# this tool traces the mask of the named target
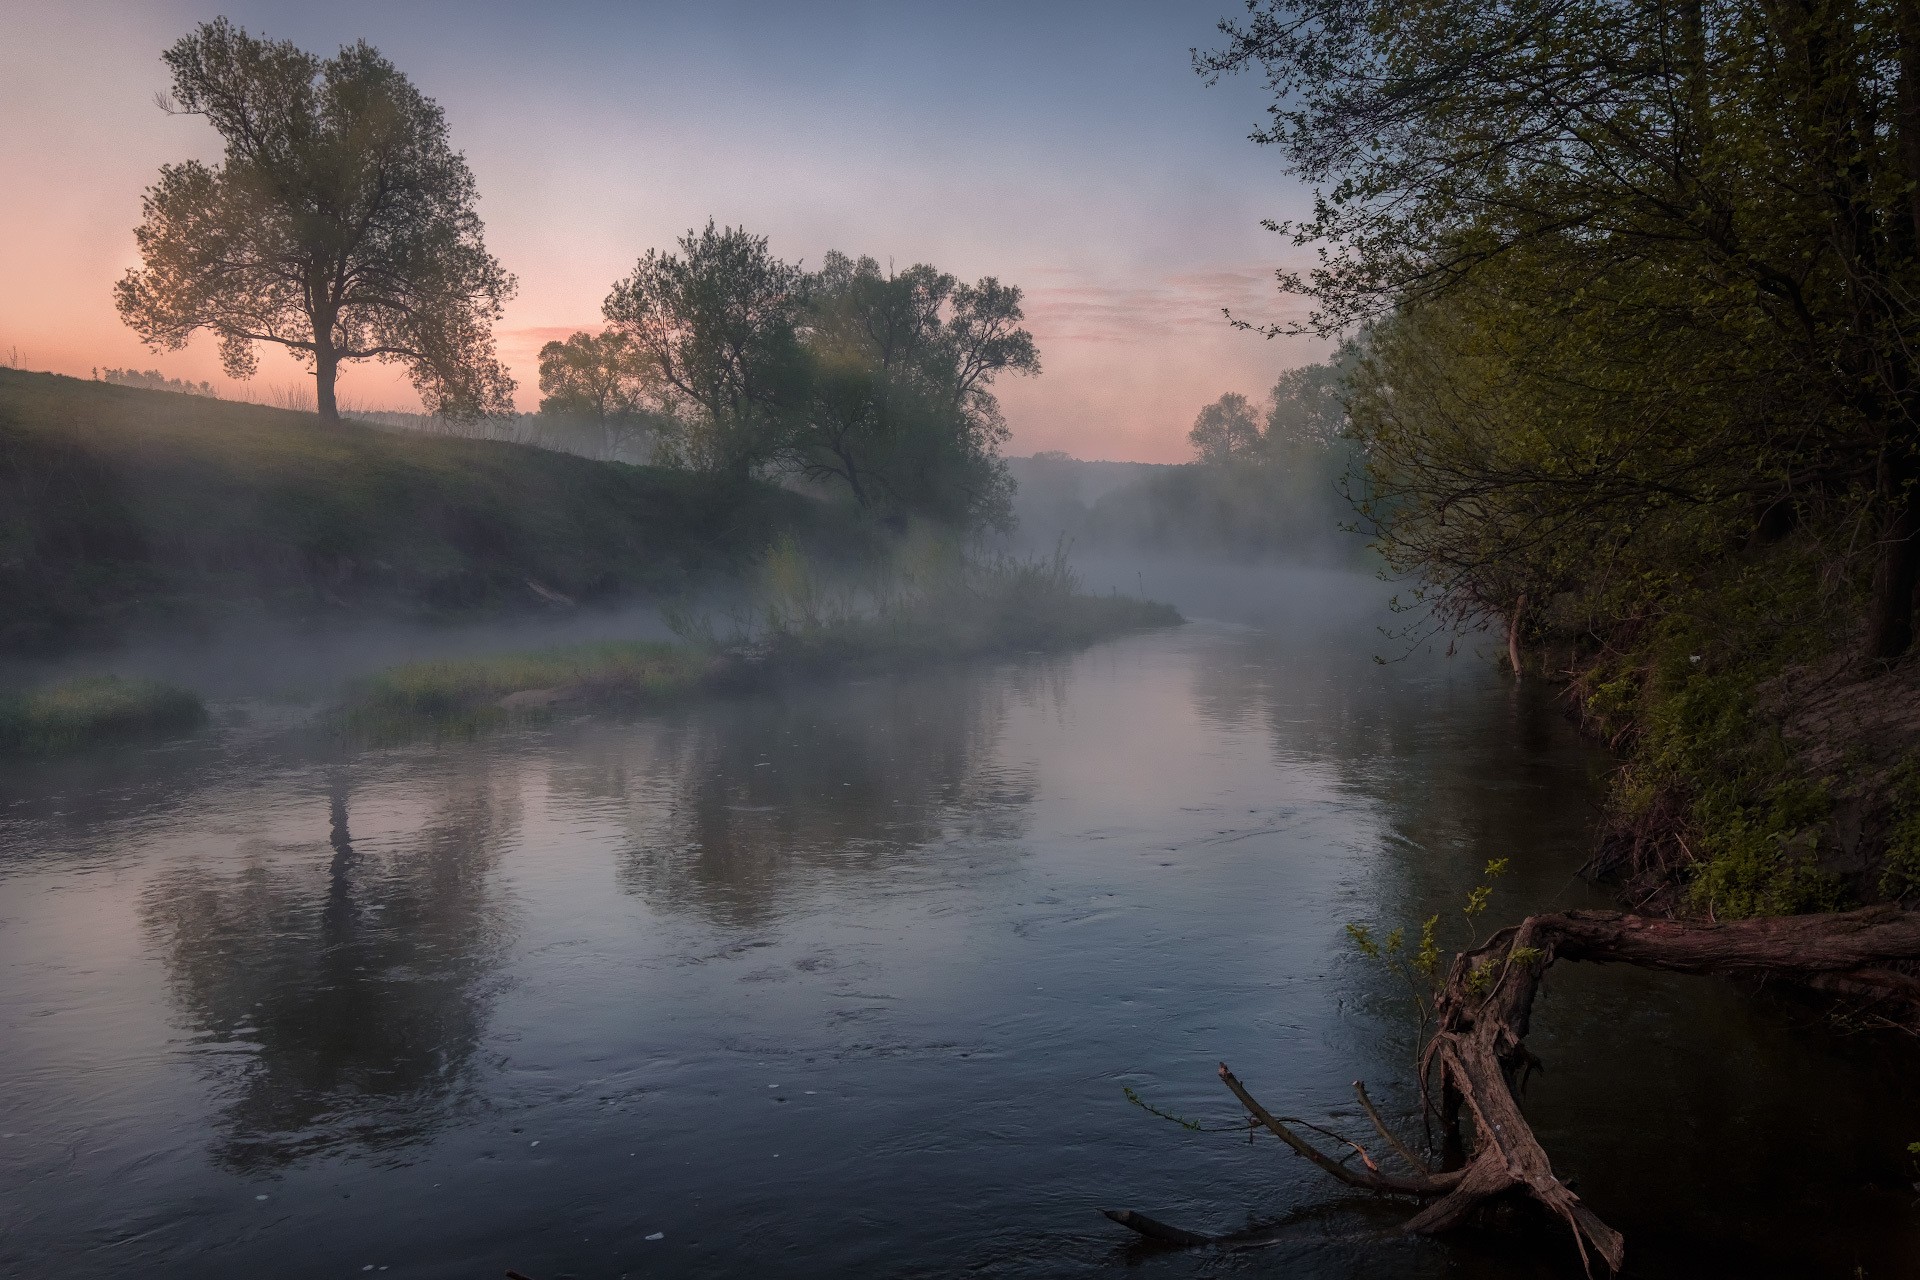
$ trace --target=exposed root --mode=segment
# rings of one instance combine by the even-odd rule
[[[1461,1113],[1471,1120],[1471,1145],[1458,1167],[1435,1171],[1389,1130],[1359,1082],[1354,1086],[1361,1105],[1383,1138],[1412,1168],[1404,1175],[1383,1172],[1360,1145],[1339,1138],[1362,1156],[1363,1169],[1329,1157],[1260,1104],[1223,1062],[1218,1075],[1256,1122],[1335,1179],[1355,1188],[1428,1201],[1401,1228],[1408,1233],[1436,1234],[1458,1226],[1491,1198],[1511,1194],[1527,1196],[1565,1223],[1589,1272],[1594,1254],[1614,1272],[1624,1263],[1624,1240],[1559,1180],[1517,1102],[1516,1086],[1538,1062],[1523,1044],[1541,977],[1556,959],[1628,964],[1679,972],[1769,978],[1859,1000],[1908,1016],[1920,1010],[1920,977],[1909,971],[1920,958],[1920,914],[1882,905],[1853,912],[1716,923],[1656,919],[1605,912],[1572,912],[1530,917],[1455,960],[1436,1004],[1436,1031],[1422,1059],[1422,1082],[1438,1072],[1450,1139],[1458,1139]],[[1127,1211],[1105,1211],[1109,1218],[1151,1239],[1196,1246],[1221,1242]]]

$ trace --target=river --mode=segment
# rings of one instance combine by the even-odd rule
[[[464,1277],[1081,1275],[1507,1278],[1579,1274],[1561,1235],[1519,1227],[1426,1242],[1393,1234],[1404,1208],[1345,1192],[1270,1139],[1189,1131],[1130,1105],[1125,1092],[1213,1126],[1238,1118],[1213,1069],[1224,1059],[1271,1109],[1366,1136],[1349,1084],[1365,1078],[1384,1111],[1418,1131],[1411,1014],[1394,979],[1345,940],[1350,920],[1387,927],[1439,913],[1457,943],[1469,927],[1457,910],[1489,858],[1509,858],[1482,928],[1537,910],[1608,903],[1574,874],[1587,854],[1606,759],[1576,736],[1549,689],[1514,684],[1474,654],[1377,663],[1380,583],[1324,570],[1238,575],[1166,569],[1136,582],[1196,620],[1077,653],[823,685],[630,717],[588,715],[469,741],[351,750],[288,726],[298,715],[269,700],[223,706],[218,730],[186,742],[0,775],[0,1273],[62,1277]],[[1566,964],[1552,974],[1530,1042],[1548,1066],[1525,1099],[1557,1168],[1627,1240],[1630,1275],[1920,1275],[1915,1055],[1904,1045],[1832,1029],[1807,1007],[1705,980]],[[1234,1253],[1151,1248],[1099,1217],[1125,1206],[1201,1231],[1274,1225],[1270,1246]]]

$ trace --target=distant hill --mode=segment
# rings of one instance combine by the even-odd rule
[[[326,424],[311,414],[0,368],[0,652],[42,652],[75,643],[104,641],[155,621],[253,609],[296,614],[354,610],[417,615],[526,609],[674,591],[745,565],[784,530],[829,553],[854,548],[862,538],[845,511],[773,485],[732,483],[660,468],[603,462],[525,445]]]

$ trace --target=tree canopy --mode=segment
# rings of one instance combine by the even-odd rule
[[[1189,435],[1199,461],[1209,463],[1222,463],[1251,457],[1259,450],[1262,438],[1257,414],[1245,395],[1230,391],[1201,410]]]
[[[598,334],[582,331],[543,345],[539,353],[540,415],[556,425],[598,437],[591,442],[594,456],[617,457],[626,446],[642,443],[672,426],[654,407],[658,399],[655,370],[623,332],[608,330]]]
[[[805,273],[771,254],[766,239],[737,228],[718,229],[711,220],[701,232],[689,231],[678,243],[678,252],[648,251],[627,277],[615,284],[602,309],[609,325],[637,350],[655,378],[660,406],[683,425],[673,455],[696,468],[743,476],[778,456],[787,438],[806,375],[797,332],[804,305]]]
[[[511,411],[514,382],[495,357],[492,326],[516,286],[484,246],[474,175],[449,142],[443,111],[372,47],[361,41],[324,60],[287,42],[255,37],[223,18],[199,26],[163,54],[173,76],[172,111],[207,117],[226,145],[221,164],[167,164],[143,201],[144,221],[135,232],[142,262],[116,285],[116,302],[122,318],[156,349],[178,349],[202,329],[217,336],[228,375],[249,378],[257,369],[257,343],[281,345],[312,365],[320,414],[337,418],[335,383],[341,362],[370,359],[404,363],[430,412],[457,418]]]
[[[857,505],[892,523],[919,518],[958,528],[1004,524],[1010,517],[1010,483],[998,453],[1008,434],[992,387],[999,376],[1037,374],[1038,350],[1022,323],[1021,291],[989,277],[970,285],[924,264],[883,272],[876,259],[829,252],[817,272],[776,258],[764,237],[710,224],[681,238],[674,252],[651,251],[614,287],[605,304],[609,340],[619,339],[644,367],[642,396],[674,425],[658,456],[689,467],[738,475],[787,472],[843,488]]]
[[[793,461],[808,476],[844,482],[857,503],[894,519],[917,516],[954,526],[1004,525],[1010,517],[1010,484],[998,452],[1008,434],[990,387],[1000,374],[1036,375],[1040,362],[1030,334],[1021,328],[1020,291],[989,278],[970,287],[924,263],[896,272],[883,272],[875,259],[830,252],[810,282],[805,340],[811,391],[793,443]]]
[[[1403,567],[1430,572],[1462,612],[1506,612],[1608,564],[1621,582],[1758,537],[1816,523],[1869,562],[1868,650],[1884,658],[1906,650],[1912,638],[1920,445],[1913,364],[1920,265],[1920,12],[1903,3],[1777,6],[1749,0],[1504,0],[1472,7],[1390,0],[1256,0],[1199,68],[1210,76],[1257,69],[1274,95],[1268,123],[1258,134],[1319,190],[1312,217],[1276,227],[1319,251],[1318,264],[1281,280],[1317,303],[1307,328],[1324,334],[1377,326],[1355,416],[1382,480],[1376,513]]]

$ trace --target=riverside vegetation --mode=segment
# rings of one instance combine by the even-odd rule
[[[729,691],[838,672],[891,670],[937,662],[1076,648],[1129,631],[1181,622],[1172,607],[1127,596],[1084,593],[1061,551],[1046,559],[969,556],[947,538],[911,539],[876,571],[865,576],[829,575],[790,537],[772,548],[761,567],[751,604],[720,616],[683,607],[669,614],[682,642],[612,642],[475,658],[407,664],[361,682],[349,693],[342,715],[348,731],[381,739],[433,732],[466,733],[516,717],[539,717],[568,706],[646,706],[704,691]]]

